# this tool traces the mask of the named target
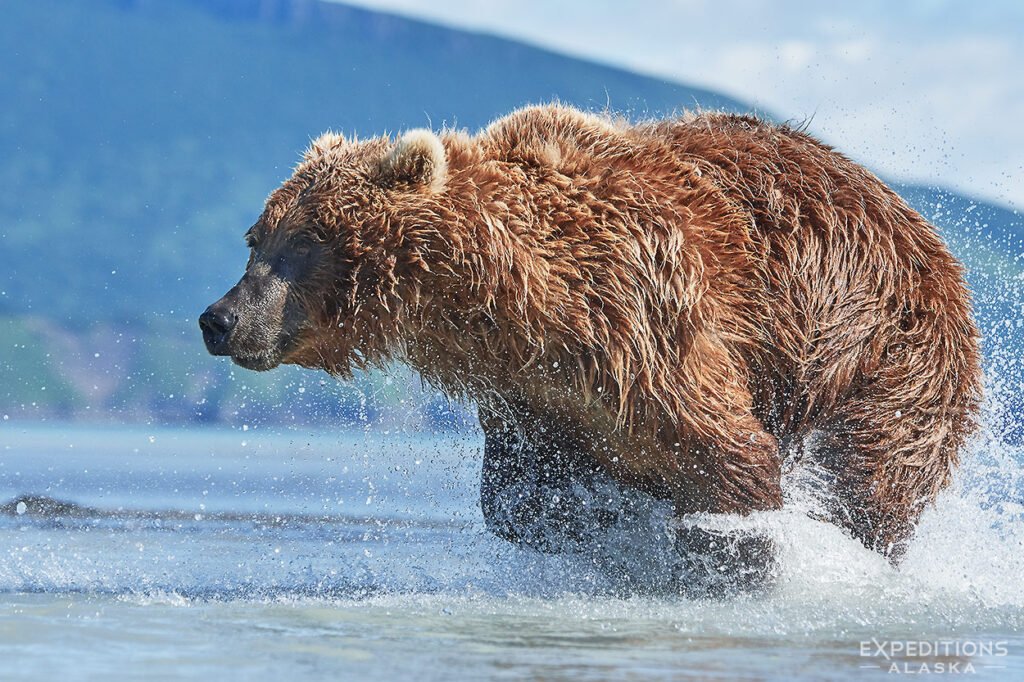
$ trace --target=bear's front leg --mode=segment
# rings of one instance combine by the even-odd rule
[[[778,572],[774,544],[768,529],[749,518],[751,512],[779,509],[782,505],[780,455],[776,440],[761,427],[760,422],[750,414],[723,425],[725,414],[718,414],[718,437],[712,442],[690,441],[685,465],[697,470],[696,485],[690,484],[689,493],[680,496],[676,503],[676,546],[681,558],[684,591],[692,595],[718,597],[761,592],[773,585]]]
[[[520,405],[516,410],[515,423],[497,416],[486,408],[480,407],[480,420],[485,437],[480,497],[482,511],[488,531],[514,544],[543,552],[560,552],[586,549],[596,542],[599,533],[629,517],[635,502],[629,495],[620,495],[618,485],[604,472],[586,450],[582,441],[551,415],[534,415]]]
[[[727,528],[702,526],[699,520],[684,519],[678,522],[675,537],[683,574],[682,591],[690,596],[719,598],[763,592],[773,585],[777,576],[774,542],[765,531],[749,528]]]

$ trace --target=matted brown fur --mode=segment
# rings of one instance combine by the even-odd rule
[[[979,353],[961,268],[926,221],[873,175],[804,133],[748,117],[709,113],[635,125],[554,105],[523,109],[495,122],[479,135],[418,133],[397,144],[384,137],[360,142],[329,134],[315,142],[291,179],[272,195],[251,236],[260,241],[305,231],[328,246],[331,256],[300,292],[312,327],[285,361],[345,375],[354,367],[403,359],[446,392],[480,402],[483,418],[516,422],[519,408],[559,423],[615,478],[674,500],[678,512],[744,512],[781,506],[779,445],[821,432],[816,457],[837,477],[840,507],[835,518],[870,547],[898,556],[923,506],[945,486],[971,431],[980,394]]]

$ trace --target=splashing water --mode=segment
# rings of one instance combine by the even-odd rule
[[[36,658],[15,655],[29,642],[78,632],[81,655],[94,656],[97,634],[125,647],[137,639],[136,629],[175,633],[200,623],[183,641],[238,650],[237,669],[263,674],[311,660],[312,672],[329,674],[342,664],[365,675],[421,676],[423,665],[441,674],[452,666],[481,677],[509,665],[524,676],[602,676],[613,671],[658,676],[762,673],[768,656],[779,675],[816,679],[826,670],[841,678],[863,672],[862,641],[981,637],[1010,644],[1010,657],[969,657],[979,674],[1024,665],[1020,628],[1024,625],[1024,512],[1019,448],[1003,443],[989,430],[966,459],[955,483],[923,517],[906,558],[898,571],[837,528],[809,517],[818,501],[814,474],[795,467],[786,477],[787,509],[754,519],[772,533],[779,550],[781,579],[768,595],[719,600],[680,597],[666,506],[650,504],[640,529],[613,532],[592,550],[564,556],[521,551],[486,534],[477,504],[479,441],[388,435],[287,434],[254,437],[210,430],[150,431],[19,428],[17,442],[0,465],[0,491],[10,502],[0,509],[0,587],[7,595],[0,623],[18,622],[0,648],[28,676],[58,672],[45,650]],[[170,668],[216,674],[224,663],[212,655],[198,663],[173,659]],[[265,652],[255,632],[279,632],[281,648]],[[132,659],[143,671],[157,653],[141,646]],[[404,652],[397,663],[382,642]],[[115,661],[99,656],[96,669]]]

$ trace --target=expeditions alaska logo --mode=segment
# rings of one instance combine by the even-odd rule
[[[984,663],[976,659],[999,659],[1008,655],[1008,641],[943,639],[935,640],[880,640],[873,638],[860,641],[859,655],[863,659],[871,659],[870,663],[862,663],[859,667],[863,669],[880,669],[892,674],[925,674],[973,674],[980,670],[998,670],[1006,667],[995,663]]]

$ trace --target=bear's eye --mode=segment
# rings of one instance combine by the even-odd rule
[[[311,248],[310,243],[303,241],[297,243],[294,247],[294,253],[299,256],[305,256],[309,254]]]

